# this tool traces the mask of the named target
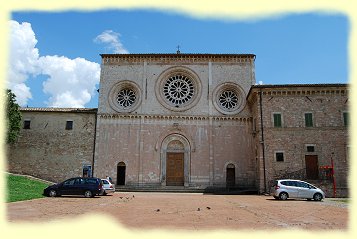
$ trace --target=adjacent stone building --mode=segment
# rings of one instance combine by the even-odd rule
[[[260,190],[264,190],[272,184],[272,180],[279,178],[290,178],[307,180],[320,186],[330,195],[334,195],[333,188],[333,177],[335,178],[336,188],[336,195],[346,196],[348,192],[347,178],[349,170],[348,161],[349,142],[348,137],[348,89],[346,84],[311,84],[309,85],[257,85],[252,87],[248,95],[248,104],[251,109],[253,124],[253,136],[255,140],[255,149],[259,159],[260,166],[258,166],[257,178],[260,182]],[[332,175],[332,164],[334,171]],[[264,176],[266,181],[264,185]]]
[[[167,190],[178,189],[197,190],[231,188],[255,190],[259,192],[268,192],[274,179],[285,177],[306,179],[323,186],[332,195],[331,163],[333,159],[335,173],[336,193],[341,196],[347,196],[348,148],[348,89],[346,84],[293,85],[255,85],[255,54],[178,54],[102,54],[102,62],[98,109],[54,109],[22,108],[24,127],[18,141],[9,150],[9,171],[29,174],[50,180],[57,181],[73,176],[88,175],[103,177],[110,175],[119,187],[134,189]]]
[[[21,108],[23,127],[16,143],[11,146],[8,151],[8,167],[10,172],[31,175],[54,182],[58,182],[70,177],[86,174],[90,174],[93,160],[95,134],[96,114],[97,109],[73,109],[51,108]]]

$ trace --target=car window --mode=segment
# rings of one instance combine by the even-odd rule
[[[316,187],[310,184],[308,184],[308,187],[312,189],[316,189]]]
[[[294,181],[284,181],[284,185],[289,186],[297,187],[296,186],[296,182]]]
[[[298,186],[296,181],[289,181],[291,187],[292,186],[297,187]]]
[[[86,178],[85,180],[85,184],[96,184],[97,182],[97,180],[93,178]]]
[[[68,180],[63,183],[63,184],[67,186],[70,185],[74,185],[75,179],[71,179],[73,180]]]
[[[102,180],[102,183],[104,184],[108,184],[110,183],[106,180]]]
[[[77,185],[84,184],[84,180],[81,178],[79,178],[75,180],[75,184]]]
[[[307,184],[303,182],[296,182],[298,187],[305,188],[309,188],[308,184]]]

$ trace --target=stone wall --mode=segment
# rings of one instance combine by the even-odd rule
[[[30,108],[23,108],[21,111],[23,120],[31,120],[30,129],[21,129],[17,142],[10,146],[8,152],[8,171],[10,172],[30,175],[54,182],[58,182],[70,177],[82,176],[83,166],[92,165],[94,144],[96,109],[58,109],[48,108],[44,109]],[[65,130],[66,121],[73,121],[73,130]]]
[[[226,187],[226,167],[230,162],[236,166],[236,186],[244,188],[250,188],[255,187],[255,163],[252,154],[252,143],[250,131],[251,124],[250,119],[217,117],[213,119],[208,117],[174,117],[150,116],[115,116],[110,117],[99,117],[98,121],[97,142],[95,162],[95,175],[99,177],[110,175],[116,183],[117,177],[117,166],[120,162],[124,162],[126,166],[126,185],[132,186],[149,185],[164,186],[162,180],[163,171],[161,159],[165,153],[162,148],[164,139],[172,135],[178,135],[186,138],[189,143],[188,154],[189,160],[188,187],[197,188],[204,188],[209,186]]]

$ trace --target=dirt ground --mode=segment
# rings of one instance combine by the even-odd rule
[[[109,215],[116,219],[126,227],[136,229],[172,228],[190,230],[227,229],[239,230],[244,229],[293,229],[291,228],[314,230],[336,229],[348,230],[348,204],[334,199],[326,199],[320,202],[301,200],[288,200],[284,201],[276,200],[269,196],[245,195],[210,195],[195,193],[149,193],[141,192],[125,193],[117,192],[113,195],[96,197],[95,198],[71,197],[46,198],[12,203],[7,203],[7,217],[10,222],[20,222],[24,221],[39,222],[72,218],[90,212],[96,212]]]

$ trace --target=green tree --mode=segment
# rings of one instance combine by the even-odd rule
[[[21,114],[19,110],[19,106],[16,102],[16,96],[11,90],[7,89],[7,103],[6,107],[7,115],[7,143],[11,143],[15,142],[19,134],[20,129],[21,125],[21,121],[22,119]]]

